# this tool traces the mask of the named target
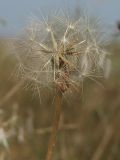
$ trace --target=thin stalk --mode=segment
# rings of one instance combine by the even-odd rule
[[[61,106],[62,100],[62,92],[58,90],[57,89],[57,94],[55,98],[55,113],[54,117],[52,130],[48,146],[48,149],[47,153],[46,160],[51,160],[53,159],[53,155],[55,148],[57,136],[57,134],[59,127],[60,118],[62,105]]]

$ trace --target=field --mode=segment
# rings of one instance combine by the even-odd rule
[[[120,160],[120,124],[119,126],[120,119],[120,51],[120,42],[113,40],[110,45],[105,47],[111,52],[112,68],[111,73],[108,79],[104,79],[94,80],[86,79],[83,84],[76,93],[75,90],[72,94],[64,96],[62,106],[62,115],[60,121],[59,134],[58,132],[57,143],[55,149],[54,160]],[[41,93],[40,97],[36,94],[34,94],[32,89],[23,85],[22,81],[15,78],[15,71],[16,61],[11,51],[8,39],[1,39],[0,42],[0,160],[40,160],[44,159],[47,151],[48,140],[51,132],[51,128],[54,110],[53,102],[54,98],[54,90],[44,89],[40,89]]]

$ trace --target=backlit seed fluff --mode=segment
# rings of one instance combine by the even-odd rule
[[[69,16],[61,15],[59,13],[59,16],[53,15],[46,19],[39,21],[32,21],[30,26],[26,30],[24,38],[20,40],[17,46],[19,46],[17,57],[19,61],[18,65],[20,72],[20,76],[25,79],[38,84],[42,86],[50,86],[54,84],[59,87],[59,88],[63,93],[72,86],[79,84],[81,80],[82,80],[86,77],[91,77],[98,75],[104,75],[104,69],[106,73],[106,71],[107,53],[102,48],[102,35],[99,30],[99,25],[95,22],[90,23],[85,16],[80,16],[78,20],[75,19]]]

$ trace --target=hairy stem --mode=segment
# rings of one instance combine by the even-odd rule
[[[48,149],[47,153],[46,160],[52,160],[53,158],[53,154],[55,147],[56,143],[57,133],[59,126],[60,117],[61,113],[61,108],[62,104],[61,106],[62,98],[62,92],[61,92],[57,90],[57,94],[55,100],[55,113],[54,117],[52,130],[49,143],[48,145]]]

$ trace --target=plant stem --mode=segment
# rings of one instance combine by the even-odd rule
[[[54,117],[52,130],[48,146],[47,157],[46,155],[46,160],[52,160],[53,158],[53,153],[55,148],[57,136],[57,132],[59,127],[60,116],[61,114],[61,110],[62,104],[61,106],[62,98],[62,92],[58,90],[57,89],[57,93],[55,99],[55,113]]]

